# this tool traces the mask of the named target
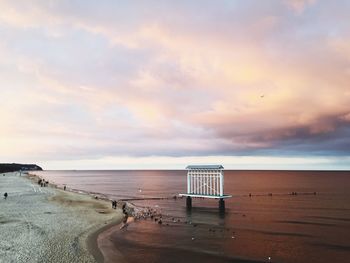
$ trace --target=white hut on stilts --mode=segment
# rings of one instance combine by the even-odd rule
[[[233,197],[230,195],[224,195],[224,167],[221,165],[190,165],[186,167],[187,171],[187,193],[179,195],[187,197],[187,201],[186,204],[188,209],[191,209],[192,205],[192,198],[200,197],[203,198],[219,199],[219,207],[220,211],[225,211],[225,203],[223,199]]]

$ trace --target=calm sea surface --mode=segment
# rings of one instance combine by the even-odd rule
[[[240,262],[244,259],[265,262],[328,262],[350,262],[350,172],[294,171],[225,171],[225,193],[233,195],[233,198],[226,200],[226,215],[219,215],[217,200],[209,200],[199,199],[193,200],[193,208],[191,212],[186,211],[185,199],[133,201],[138,205],[149,206],[160,210],[164,216],[164,222],[161,226],[150,220],[138,221],[124,231],[119,231],[112,238],[117,249],[131,262]],[[69,188],[102,194],[112,199],[122,199],[164,197],[173,196],[186,191],[186,171],[44,171],[36,173],[61,186],[65,184]],[[298,195],[290,195],[295,191]]]

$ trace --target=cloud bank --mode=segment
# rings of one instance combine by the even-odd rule
[[[0,1],[0,82],[1,98],[0,115],[2,126],[0,133],[1,158],[10,160],[31,158],[35,160],[49,161],[115,158],[122,156],[136,157],[233,156],[350,156],[350,24],[348,18],[350,7],[349,1],[295,1],[122,1]]]

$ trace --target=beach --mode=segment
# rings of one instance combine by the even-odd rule
[[[123,219],[123,212],[119,209],[112,209],[109,201],[103,200],[97,200],[91,195],[76,193],[57,189],[55,185],[43,187],[37,184],[38,177],[22,176],[18,173],[8,173],[1,176],[0,191],[1,195],[0,204],[0,262],[102,262],[103,258],[97,247],[97,238],[99,231],[117,224]],[[3,196],[6,191],[8,195],[6,201]]]

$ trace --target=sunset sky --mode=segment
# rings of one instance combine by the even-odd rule
[[[230,0],[166,1],[126,1],[48,0],[36,1],[0,0],[0,162],[34,162],[48,169],[74,169],[183,168],[186,164],[219,163],[230,169],[350,169],[350,1],[305,0],[241,1]]]

